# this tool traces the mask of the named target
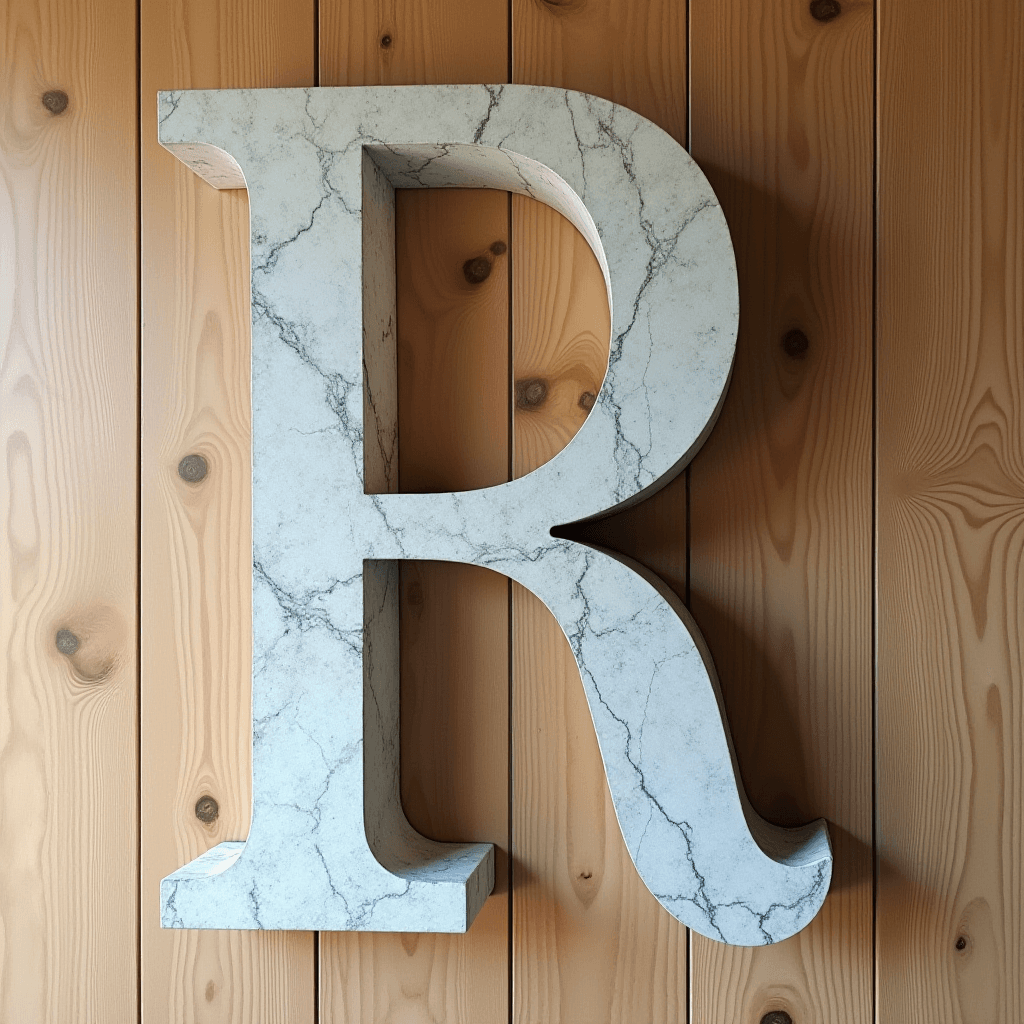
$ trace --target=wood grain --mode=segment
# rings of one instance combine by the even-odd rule
[[[815,19],[808,5],[769,0],[716,3],[696,0],[691,6],[691,149],[722,201],[733,235],[740,277],[741,325],[732,384],[718,424],[691,467],[690,605],[715,658],[743,778],[753,804],[767,819],[786,826],[823,816],[829,820],[836,861],[831,891],[821,914],[799,935],[774,947],[743,951],[693,937],[693,1019],[705,1022],[756,1022],[771,1010],[787,1011],[795,1024],[868,1022],[872,1017],[872,709],[871,560],[872,536],[872,5],[845,1],[832,20]]]
[[[421,0],[415,3],[402,3],[397,0],[320,0],[320,76],[322,85],[493,84],[508,80],[508,12],[505,0]]]
[[[14,1022],[127,1020],[134,1016],[137,998],[137,662],[136,658],[137,268],[134,7],[118,0],[13,0],[0,9],[0,432],[4,455],[0,484],[0,946],[0,1020]]]
[[[251,466],[249,224],[246,192],[215,192],[158,145],[156,138],[156,92],[161,89],[311,85],[313,74],[313,5],[263,0],[253,3],[143,0],[141,11],[141,82],[143,273],[142,681],[142,1010],[145,1021],[314,1024],[314,941],[310,933],[160,930],[158,880],[222,840],[246,838],[251,810]],[[207,475],[197,483],[183,480],[177,471],[181,458],[195,453],[206,459]],[[196,803],[204,796],[216,800],[217,817],[206,823],[197,816]]]
[[[509,678],[509,584],[505,578],[474,566],[420,562],[403,564],[401,589],[402,793],[405,810],[416,828],[437,839],[491,841],[498,847],[496,889],[466,936],[324,934],[321,938],[321,1020],[325,1023],[437,1021],[494,1024],[508,1020]],[[477,190],[415,190],[396,193],[396,225],[400,491],[440,491],[481,487],[508,480],[510,462],[508,318],[509,215],[507,194]],[[320,66],[323,85],[501,82],[507,80],[507,10],[504,3],[431,0],[420,5],[366,4],[356,0],[321,0]]]
[[[639,879],[625,848],[612,808],[590,713],[566,639],[550,614],[529,592],[514,587],[513,820],[514,851],[513,1019],[521,1024],[687,1020],[687,930],[664,911]],[[515,379],[520,392],[514,419],[515,474],[520,475],[545,462],[565,446],[584,420],[587,392],[596,392],[607,364],[609,332],[607,297],[597,262],[579,234],[557,214],[531,201],[513,197],[513,306]],[[686,5],[657,2],[634,4],[610,0],[589,3],[551,4],[515,0],[513,81],[580,89],[626,105],[652,119],[682,142],[686,131]],[[631,554],[661,571],[685,566],[685,480],[680,488],[662,492],[629,512],[579,531],[579,536]],[[549,385],[543,401],[535,407],[525,386],[537,380]]]
[[[507,480],[509,463],[509,281],[508,262],[509,214],[507,193],[480,188],[396,191],[396,286],[398,302],[399,490],[406,492],[431,492],[480,488]]]
[[[550,207],[522,195],[512,196],[513,280],[514,477],[526,475],[564,449],[586,420],[604,378],[609,356],[610,321],[605,281],[596,258],[577,228]]]
[[[676,0],[524,0],[511,0],[513,27],[513,82],[579,90],[619,103],[654,121],[680,142],[685,144],[687,125],[687,5]]]
[[[919,3],[881,6],[879,65],[878,436],[878,1020],[887,1024],[1013,1022],[1024,1019],[1024,942],[1021,912],[1024,866],[1024,717],[1021,684],[1024,655],[1024,428],[1024,129],[1024,9],[1013,3],[971,4],[962,0],[933,7]]]

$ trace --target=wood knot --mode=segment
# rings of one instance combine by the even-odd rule
[[[467,282],[473,285],[478,285],[487,279],[491,273],[492,263],[490,259],[486,256],[477,256],[466,261],[463,266],[463,272]]]
[[[786,355],[792,359],[801,360],[806,357],[809,347],[809,341],[806,335],[802,330],[796,329],[790,329],[783,337],[781,343],[782,348]]]
[[[502,240],[497,240],[490,245],[490,252],[496,256],[502,256],[507,250],[507,244]]]
[[[537,408],[545,402],[548,394],[548,382],[542,378],[528,378],[515,382],[515,407],[522,410],[532,410]]]
[[[62,90],[49,90],[44,92],[41,98],[42,105],[48,110],[50,114],[56,116],[64,113],[69,105],[69,98],[67,93]]]
[[[828,22],[838,17],[841,13],[841,6],[838,0],[812,0],[809,7],[812,17],[821,22]]]
[[[956,951],[962,951],[966,949],[968,944],[966,939],[962,934],[956,940],[955,945]]]
[[[793,1020],[790,1014],[783,1010],[775,1010],[764,1014],[761,1019],[761,1024],[793,1024]]]
[[[90,686],[104,683],[113,678],[126,656],[128,641],[127,624],[117,607],[104,605],[84,606],[63,616],[65,624],[56,629],[52,639],[57,652],[67,659],[71,683]]]
[[[219,806],[216,800],[210,795],[204,795],[195,803],[195,815],[203,824],[211,824],[216,821],[219,815]]]
[[[211,1002],[214,1000],[216,993],[216,987],[214,982],[210,979],[205,988],[205,998],[207,1002]]]
[[[192,453],[182,458],[178,465],[177,471],[181,479],[190,483],[197,483],[202,481],[208,473],[208,463],[205,457],[200,454]]]
[[[61,628],[56,632],[55,643],[56,647],[59,652],[69,657],[75,654],[78,650],[80,646],[80,641],[77,635],[69,629],[65,628]]]
[[[578,12],[586,6],[586,0],[537,0],[540,7],[553,13],[565,14]]]
[[[588,413],[592,410],[596,400],[596,396],[594,392],[588,391],[584,391],[580,396],[578,400],[579,407]]]
[[[575,866],[572,882],[573,891],[577,899],[584,908],[591,906],[601,888],[601,865],[591,866],[583,864]]]
[[[391,48],[393,40],[391,34],[384,34],[380,40],[380,44],[381,48],[386,49]]]

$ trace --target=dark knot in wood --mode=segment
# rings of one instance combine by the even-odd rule
[[[219,817],[219,807],[217,802],[211,795],[204,795],[196,802],[195,809],[195,814],[198,819],[205,824],[211,824]]]
[[[75,654],[79,648],[80,644],[79,638],[69,629],[62,628],[57,631],[55,639],[55,644],[59,652],[69,657]]]
[[[381,48],[387,49],[391,47],[392,43],[392,36],[389,34],[384,34],[380,40],[380,44]]]
[[[838,17],[841,13],[841,6],[838,0],[811,0],[810,7],[810,14],[817,20],[821,22],[828,22]]]
[[[491,260],[486,256],[477,256],[466,261],[463,266],[463,272],[467,282],[473,285],[480,284],[488,278],[491,272],[492,266]]]
[[[42,95],[41,100],[43,106],[53,115],[59,115],[65,112],[69,104],[69,98],[67,93],[62,90],[48,90]]]
[[[545,402],[548,394],[548,382],[542,378],[528,378],[515,382],[515,400],[516,408],[523,410],[532,410],[537,408]]]
[[[553,13],[575,13],[583,9],[586,5],[586,0],[538,0],[539,6]]]
[[[178,465],[178,475],[185,481],[191,483],[197,483],[203,480],[208,472],[208,463],[204,456],[194,453],[183,457]]]
[[[787,356],[793,359],[798,360],[805,358],[809,349],[809,340],[804,332],[798,329],[791,329],[783,337],[781,343],[783,350]]]
[[[580,408],[589,413],[595,404],[596,396],[592,391],[584,391],[580,396],[578,400],[578,404]]]
[[[502,240],[497,240],[491,244],[490,251],[493,255],[498,256],[503,255],[507,250],[507,244]]]
[[[771,1011],[763,1015],[761,1019],[761,1024],[793,1024],[793,1020],[791,1016],[788,1012],[780,1010]]]
[[[963,951],[967,946],[967,942],[964,936],[962,935],[957,938],[955,944],[955,948],[959,951]]]

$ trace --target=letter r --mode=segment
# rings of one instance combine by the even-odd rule
[[[695,163],[665,132],[627,109],[584,94],[526,86],[443,86],[160,93],[160,142],[216,188],[249,188],[252,232],[253,558],[253,817],[248,841],[222,843],[161,882],[163,926],[391,931],[464,931],[493,886],[493,848],[486,843],[440,844],[418,835],[405,819],[398,793],[398,559],[439,559],[484,565],[523,583],[546,603],[570,641],[583,681],[624,841],[645,884],[670,913],[705,936],[753,946],[789,937],[812,919],[827,893],[833,860],[823,821],[789,831],[760,820],[742,793],[711,658],[690,615],[661,582],[634,564],[552,535],[552,528],[643,499],[685,466],[712,428],[729,380],[739,317],[736,273],[728,229],[715,195]],[[503,188],[535,197],[560,211],[581,231],[601,263],[613,316],[606,381],[582,430],[557,457],[524,478],[482,490],[442,494],[398,494],[394,325],[394,188],[458,186]]]

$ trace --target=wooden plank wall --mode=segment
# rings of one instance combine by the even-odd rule
[[[1013,0],[718,0],[379,0],[10,0],[0,18],[0,431],[5,457],[0,482],[0,1022],[442,1022],[539,1024],[1020,1022],[1024,1013],[1022,591],[1024,329],[1024,12]],[[155,144],[155,91],[168,88],[507,81],[580,88],[638,109],[689,147],[721,197],[737,249],[743,318],[731,390],[715,433],[686,474],[639,508],[588,527],[585,535],[651,565],[690,605],[717,661],[745,783],[758,810],[783,824],[826,815],[836,847],[835,883],[822,914],[804,933],[774,948],[740,951],[689,935],[646,892],[621,845],[585,703],[564,637],[531,594],[484,570],[425,562],[404,567],[402,580],[403,798],[413,822],[434,837],[489,840],[499,847],[499,887],[467,937],[162,932],[157,925],[158,878],[220,840],[245,836],[249,816],[250,570],[248,205],[244,193],[213,193]],[[399,194],[400,487],[422,491],[482,486],[528,472],[563,447],[584,420],[607,356],[608,309],[594,258],[575,231],[552,211],[519,197],[479,191]]]

